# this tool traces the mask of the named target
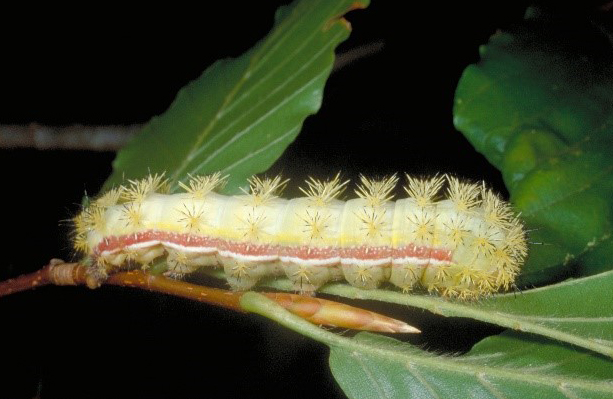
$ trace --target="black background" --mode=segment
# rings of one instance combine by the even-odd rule
[[[298,397],[345,397],[329,372],[327,348],[255,315],[244,315],[180,299],[116,287],[104,287],[94,291],[81,287],[48,287],[0,299],[0,358],[6,369],[0,377],[0,398],[18,397],[69,398],[211,397],[234,398]],[[465,66],[478,60],[478,49],[496,30],[520,21],[528,2],[409,3],[377,0],[366,10],[353,11],[347,16],[355,31],[339,49],[340,53],[372,42],[383,42],[384,50],[336,71],[327,83],[322,111],[307,120],[302,133],[271,170],[300,180],[311,174],[322,178],[343,170],[344,176],[355,178],[359,172],[372,176],[404,171],[420,175],[447,172],[475,180],[485,180],[504,194],[501,176],[452,126],[452,105],[454,90]],[[282,1],[215,4],[215,9],[198,10],[173,4],[132,11],[100,5],[90,11],[58,8],[13,11],[2,14],[0,68],[0,123],[85,124],[127,124],[145,121],[168,108],[178,89],[197,76],[216,59],[240,55],[271,29],[275,9]],[[110,172],[114,153],[1,149],[0,154],[1,185],[4,234],[0,273],[2,279],[38,269],[52,257],[72,258],[67,225],[59,222],[76,214],[83,192],[95,193]],[[497,331],[456,320],[440,320],[421,311],[370,304],[360,304],[400,315],[425,331],[421,337],[402,338],[431,350],[467,350],[480,336]]]

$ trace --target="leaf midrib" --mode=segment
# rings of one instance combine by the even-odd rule
[[[250,131],[252,127],[257,125],[281,108],[284,105],[299,95],[314,82],[321,78],[321,76],[326,72],[325,70],[312,78],[298,89],[292,92],[292,94],[285,97],[257,119],[245,128],[233,135],[231,139],[223,143],[220,147],[216,149],[195,167],[191,169],[190,174],[196,172],[204,165],[212,161],[230,145],[240,139],[245,134]],[[338,35],[332,37],[329,42],[332,43],[338,39],[343,33],[339,33]],[[303,66],[302,69],[310,66],[315,58],[313,60]],[[327,49],[322,47],[322,50],[317,53],[316,56],[320,55]],[[283,83],[284,85],[295,80],[293,78]],[[199,149],[197,154],[193,155],[196,156],[202,153],[202,149]],[[220,133],[228,129],[227,127],[218,133]],[[236,121],[243,118],[241,116]],[[267,100],[267,97],[261,101]],[[246,116],[247,113],[241,114]]]
[[[290,61],[298,52],[303,47],[315,36],[315,32],[304,39],[302,45],[293,49],[283,60],[282,62],[271,69],[262,77],[248,90],[242,93],[235,101],[219,110],[216,116],[215,121],[223,119],[225,115],[250,94],[258,86],[264,81],[268,80],[275,72]],[[312,64],[313,58],[309,62],[299,68],[293,76],[269,92],[249,109],[243,112],[230,123],[218,132],[218,136],[226,132],[237,123],[242,120],[250,113],[252,109],[269,99],[275,93],[294,79],[305,66]],[[265,52],[265,56],[260,60],[256,52],[251,59],[251,63],[241,78],[245,77],[245,81],[257,70],[280,43],[282,43],[288,34],[282,36],[282,40],[276,42],[272,48],[268,49],[261,48],[259,52]],[[211,142],[208,142],[189,154],[188,160],[192,160],[210,147]],[[316,55],[326,50],[326,48],[322,48]],[[208,158],[202,162],[208,162]],[[240,132],[244,132],[247,128]],[[221,148],[216,150],[218,152]]]
[[[260,63],[261,61],[260,57],[262,53],[266,54],[271,49],[261,46],[251,56],[249,65],[242,73],[240,77],[234,86],[229,92],[209,122],[198,136],[192,148],[188,151],[188,155],[184,157],[181,163],[174,173],[171,179],[173,183],[179,180],[178,178],[190,163],[193,156],[197,151],[203,142],[209,135],[223,115],[230,107],[230,103]],[[288,24],[292,27],[297,24],[291,22],[296,20],[297,16],[296,10],[292,10],[292,14],[284,19],[281,25],[278,25],[277,32],[283,31]],[[311,10],[315,9],[315,5],[309,9]]]

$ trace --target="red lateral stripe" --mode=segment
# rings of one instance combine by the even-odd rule
[[[122,249],[125,247],[145,242],[156,241],[172,243],[186,248],[193,247],[201,247],[220,248],[224,240],[208,236],[195,235],[184,233],[176,233],[153,230],[148,230],[141,232],[127,235],[117,236],[109,236],[104,238],[94,249],[94,253],[98,254],[107,251],[111,252]]]
[[[148,230],[142,232],[120,236],[107,236],[94,249],[95,255],[104,252],[113,252],[140,243],[155,241],[174,244],[181,247],[190,248],[214,248],[239,255],[254,256],[283,256],[306,260],[322,260],[340,257],[344,259],[374,260],[389,258],[397,259],[408,258],[414,258],[426,260],[430,259],[442,261],[452,261],[452,251],[447,249],[439,249],[411,244],[398,248],[392,248],[388,246],[382,246],[374,247],[364,246],[344,248],[333,247],[297,246],[287,246],[230,241],[208,236],[197,235],[185,233],[177,233],[154,230]]]
[[[425,246],[417,246],[413,244],[411,244],[398,248],[394,248],[392,251],[392,255],[393,259],[411,258],[426,259],[432,259],[442,261],[452,261],[452,251],[447,249],[433,248]]]
[[[223,240],[221,244],[218,248],[219,250],[228,251],[234,254],[249,256],[278,256],[279,252],[279,245],[255,244],[244,242],[239,242],[229,241]]]
[[[340,251],[342,259],[376,260],[381,259],[391,258],[393,252],[391,247],[387,246],[379,246],[375,247],[363,246],[355,247],[344,248]]]
[[[335,247],[327,247],[293,246],[285,246],[280,248],[280,252],[279,255],[282,256],[306,260],[322,260],[334,258],[339,258],[339,248]]]

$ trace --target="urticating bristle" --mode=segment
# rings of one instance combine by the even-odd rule
[[[122,196],[123,192],[125,188],[121,185],[120,187],[114,188],[110,190],[100,197],[94,201],[93,205],[102,208],[107,208],[116,205],[119,201]]]
[[[475,233],[473,244],[477,255],[490,256],[492,255],[496,248],[496,237],[493,235],[496,233],[489,229]]]
[[[86,234],[78,233],[73,237],[73,247],[77,252],[85,254],[89,252],[89,247]]]
[[[457,211],[464,212],[469,210],[480,204],[479,196],[480,192],[480,187],[475,184],[466,183],[460,182],[456,177],[447,176],[448,186],[447,190],[448,198],[455,204]]]
[[[369,206],[373,207],[377,207],[392,199],[394,195],[392,193],[398,181],[396,174],[379,180],[370,179],[360,174],[360,179],[361,183],[355,191],[359,197],[367,201]]]
[[[303,220],[304,224],[304,228],[303,232],[308,233],[312,241],[320,240],[324,238],[324,233],[329,226],[330,215],[328,214],[323,215],[319,210],[314,210],[311,212],[307,209],[304,217],[298,216]]]
[[[405,174],[408,181],[408,186],[404,187],[404,189],[410,197],[414,199],[419,207],[426,207],[433,204],[441,189],[444,182],[444,176],[439,176],[437,175],[429,179],[417,179]]]
[[[340,181],[340,173],[338,173],[333,179],[325,181],[318,180],[311,177],[306,181],[308,187],[306,190],[299,186],[299,190],[315,203],[315,205],[321,207],[327,205],[332,200],[336,198],[343,193],[350,180]]]
[[[204,211],[203,207],[196,208],[196,207],[193,203],[191,207],[189,207],[184,202],[183,209],[178,209],[178,211],[183,217],[177,220],[182,224],[189,232],[194,233],[199,233],[206,222],[204,215]]]
[[[229,175],[222,176],[220,172],[209,175],[201,175],[195,176],[189,175],[190,179],[189,186],[182,182],[179,182],[179,186],[184,189],[187,193],[191,194],[194,199],[201,199],[214,190],[218,188],[223,188],[227,181]]]
[[[517,260],[523,260],[527,256],[528,252],[527,243],[523,227],[521,223],[518,219],[514,219],[512,227],[508,231],[507,236],[505,240],[505,245],[512,257]]]
[[[73,245],[74,249],[78,252],[87,253],[89,249],[87,242],[87,238],[88,226],[85,219],[85,209],[72,219],[73,225],[72,237]]]
[[[75,234],[84,234],[88,231],[86,222],[85,221],[85,209],[72,219],[73,224],[74,228]]]
[[[511,228],[513,222],[514,214],[510,206],[502,200],[493,192],[483,186],[481,190],[482,201],[484,212],[484,217],[487,222],[501,228]]]
[[[86,231],[94,230],[103,233],[105,230],[106,221],[105,218],[105,209],[97,206],[93,205],[85,209],[82,213],[82,222]]]
[[[446,232],[449,239],[453,244],[455,249],[459,246],[464,244],[464,240],[470,235],[470,231],[466,227],[466,218],[460,216],[452,218],[447,222],[443,223],[443,225],[447,231]]]
[[[127,201],[138,202],[143,202],[148,195],[157,192],[168,192],[168,180],[164,178],[165,172],[160,175],[157,174],[151,175],[139,180],[129,180],[130,186],[125,188],[122,193],[122,198]]]
[[[244,239],[255,240],[255,241],[259,240],[261,235],[264,234],[263,229],[266,218],[262,213],[259,213],[253,210],[247,214],[246,218],[239,218],[241,225],[237,227],[237,230],[242,231]]]
[[[385,219],[386,209],[382,208],[370,207],[372,208],[363,208],[361,213],[357,213],[356,215],[362,223],[361,229],[367,237],[374,238],[379,237],[383,237],[384,230],[386,227],[386,223]]]
[[[407,215],[407,220],[411,225],[411,231],[415,238],[416,242],[422,245],[431,245],[435,234],[435,221],[436,215],[425,211],[423,209],[417,209],[413,212]]]
[[[250,185],[250,191],[241,190],[246,194],[250,195],[255,206],[262,205],[272,199],[276,198],[282,191],[289,180],[289,179],[282,180],[280,175],[273,178],[260,178],[256,176],[251,177],[248,181]]]
[[[142,226],[143,219],[143,215],[141,209],[140,202],[137,201],[133,202],[124,204],[122,211],[122,215],[120,219],[125,222],[125,227],[132,228],[137,228]]]

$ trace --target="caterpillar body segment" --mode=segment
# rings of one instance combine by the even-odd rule
[[[111,191],[94,202],[75,217],[74,247],[96,259],[93,266],[101,276],[111,269],[137,264],[146,267],[158,258],[166,257],[170,276],[180,276],[204,267],[222,266],[229,284],[235,290],[247,290],[265,276],[286,275],[300,292],[311,292],[327,282],[342,279],[357,287],[373,289],[387,281],[407,292],[419,287],[449,297],[472,298],[483,296],[511,286],[527,253],[524,229],[511,207],[483,185],[463,183],[456,178],[443,176],[422,180],[407,176],[406,198],[393,201],[393,191],[399,179],[395,176],[376,181],[363,177],[356,191],[357,197],[343,202],[337,198],[348,185],[337,176],[329,181],[307,180],[307,188],[300,188],[306,197],[283,199],[278,196],[286,182],[279,177],[272,179],[251,178],[249,190],[240,195],[226,197],[213,191],[226,180],[218,174],[207,176],[194,176],[189,183],[181,185],[185,193],[164,194],[165,182],[161,176],[154,175]]]

